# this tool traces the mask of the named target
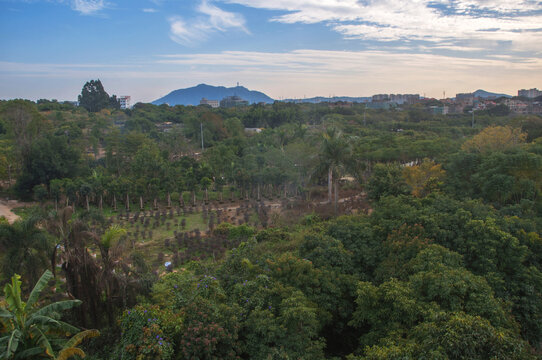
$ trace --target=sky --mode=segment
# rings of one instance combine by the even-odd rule
[[[321,96],[368,96],[379,93],[412,93],[438,98],[479,89],[516,95],[519,88],[542,88],[542,0],[189,0],[0,0],[0,99],[24,98],[34,100],[41,99],[76,100],[85,82],[91,79],[100,79],[109,95],[130,95],[133,101],[150,102],[174,90],[203,83],[231,87],[238,83],[252,90],[259,90],[276,99]]]

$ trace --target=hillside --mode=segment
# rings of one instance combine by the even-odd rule
[[[201,99],[206,98],[210,100],[222,100],[224,97],[237,95],[251,103],[273,103],[274,100],[262,92],[250,90],[242,86],[227,88],[223,86],[215,86],[204,84],[200,84],[196,86],[188,88],[175,90],[163,97],[151,102],[155,105],[160,105],[166,103],[171,106],[178,105],[199,105]]]
[[[475,97],[488,98],[497,98],[502,97],[511,98],[512,96],[505,94],[501,94],[489,92],[481,89],[474,91],[474,95]]]

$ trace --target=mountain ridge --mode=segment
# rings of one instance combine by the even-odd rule
[[[192,87],[174,90],[162,97],[152,102],[153,105],[169,104],[170,106],[181,105],[199,105],[200,100],[203,98],[210,100],[221,100],[226,97],[236,95],[252,104],[261,102],[268,103],[273,103],[274,99],[262,92],[248,89],[243,86],[229,87],[208,85],[203,83]]]
[[[487,98],[494,97],[496,98],[503,97],[511,98],[512,96],[511,95],[495,93],[489,92],[485,90],[481,89],[479,89],[473,92],[473,93],[475,97]]]

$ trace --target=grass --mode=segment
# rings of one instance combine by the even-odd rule
[[[175,214],[171,219],[168,217],[163,225],[161,221],[157,227],[153,228],[152,224],[155,223],[154,218],[151,218],[149,227],[145,229],[139,221],[132,225],[129,221],[123,220],[119,221],[115,219],[115,222],[132,234],[129,238],[132,239],[139,223],[139,231],[144,230],[147,234],[144,240],[140,235],[135,244],[136,249],[142,253],[146,261],[150,264],[154,263],[158,257],[158,253],[163,253],[165,261],[173,254],[165,245],[165,240],[168,239],[173,243],[175,242],[174,231],[181,232],[189,232],[198,229],[203,233],[208,230],[207,223],[203,221],[202,213],[192,213],[185,216],[178,216]],[[185,219],[186,223],[185,230],[181,229],[181,219]],[[148,239],[148,230],[152,231],[152,238]],[[175,227],[175,220],[178,220],[178,225]],[[168,231],[166,223],[170,224]]]

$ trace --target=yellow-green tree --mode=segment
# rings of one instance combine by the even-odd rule
[[[512,148],[524,142],[526,138],[526,134],[521,132],[521,128],[513,128],[509,126],[491,126],[484,129],[472,138],[468,140],[463,144],[462,149],[466,151],[473,152],[488,153],[498,151],[503,151],[507,149]]]
[[[403,176],[406,182],[412,189],[411,191],[413,196],[419,197],[423,197],[438,189],[442,182],[445,176],[445,172],[440,165],[429,159],[425,159],[421,164],[409,167],[405,167],[403,170]]]

